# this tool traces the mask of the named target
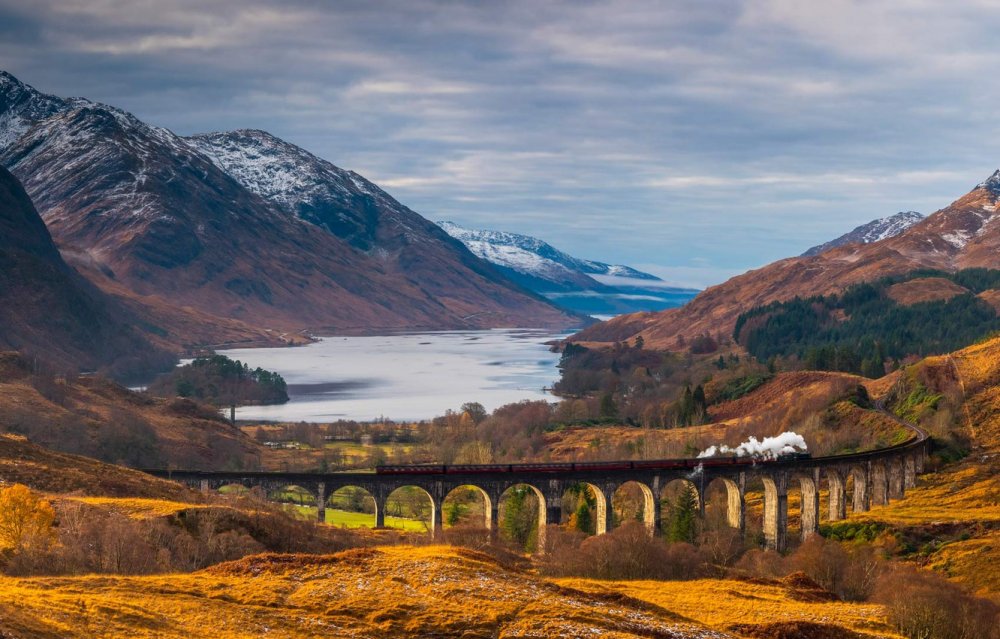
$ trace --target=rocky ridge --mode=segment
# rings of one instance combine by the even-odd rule
[[[897,236],[913,225],[924,219],[923,215],[914,211],[907,211],[897,213],[891,216],[880,218],[859,226],[847,233],[835,239],[809,249],[801,255],[805,256],[816,255],[830,249],[850,244],[868,244]]]

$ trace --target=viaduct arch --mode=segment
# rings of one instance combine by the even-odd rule
[[[349,486],[365,489],[375,499],[376,527],[384,527],[386,499],[395,489],[411,486],[424,490],[432,503],[432,535],[439,539],[443,532],[442,510],[445,498],[455,489],[472,486],[483,493],[488,511],[485,520],[493,539],[499,532],[499,507],[501,496],[510,488],[527,484],[539,499],[539,549],[544,548],[544,526],[560,522],[563,494],[576,483],[592,486],[597,499],[598,535],[613,529],[612,497],[621,486],[635,482],[641,487],[644,501],[644,521],[652,534],[660,527],[659,503],[667,484],[681,479],[694,487],[703,514],[707,488],[712,482],[721,481],[727,490],[727,524],[744,532],[746,516],[746,488],[749,481],[758,480],[764,485],[764,534],[766,546],[783,552],[787,545],[789,486],[798,485],[801,496],[801,538],[817,533],[820,520],[819,486],[825,480],[829,494],[829,520],[836,521],[846,517],[848,477],[853,485],[852,505],[855,512],[868,511],[872,505],[883,505],[905,496],[905,491],[915,486],[916,475],[922,471],[929,441],[924,431],[911,426],[917,436],[906,443],[888,448],[840,456],[757,461],[722,458],[624,462],[450,466],[430,465],[389,467],[385,472],[361,473],[218,472],[149,470],[148,474],[185,483],[205,491],[235,484],[271,492],[292,484],[312,493],[320,522],[325,520],[325,501],[332,492]]]

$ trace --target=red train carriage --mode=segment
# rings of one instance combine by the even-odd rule
[[[376,474],[464,474],[573,472],[577,471],[610,472],[628,470],[668,470],[705,468],[774,463],[804,460],[812,458],[809,452],[797,452],[779,455],[776,459],[764,459],[752,457],[721,456],[691,459],[670,459],[660,460],[577,462],[571,463],[470,464],[444,465],[428,464],[376,466]]]

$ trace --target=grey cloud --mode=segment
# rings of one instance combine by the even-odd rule
[[[430,0],[353,2],[160,0],[153,4],[114,0],[0,0],[0,65],[44,91],[108,101],[181,133],[248,127],[265,128],[347,168],[356,169],[429,218],[536,234],[573,253],[602,260],[640,264],[685,276],[715,278],[804,250],[872,218],[908,208],[930,213],[962,193],[1000,164],[995,108],[1000,90],[992,81],[1000,13],[987,2],[920,2],[672,1],[456,3]]]

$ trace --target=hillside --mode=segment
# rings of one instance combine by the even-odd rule
[[[588,328],[572,337],[573,342],[604,343],[631,339],[641,334],[648,346],[663,349],[681,349],[684,341],[698,335],[730,335],[740,314],[771,302],[831,294],[857,283],[928,268],[950,271],[972,267],[999,268],[1000,226],[996,212],[1000,193],[1000,174],[999,170],[964,196],[897,235],[867,244],[852,244],[831,249],[814,256],[788,258],[749,272],[707,289],[682,308],[660,312],[622,316]]]
[[[814,370],[840,370],[877,378],[885,374],[887,361],[898,362],[911,358],[954,351],[1000,330],[1000,319],[991,303],[979,296],[1000,290],[1000,269],[963,269],[953,272],[927,270],[850,286],[840,293],[771,303],[740,314],[733,333],[734,339],[761,363],[777,357],[784,361],[797,361]]]
[[[943,464],[934,472],[924,475],[915,489],[907,491],[906,499],[852,517],[856,520],[883,524],[904,539],[913,539],[923,545],[911,560],[935,569],[956,581],[995,599],[1000,599],[1000,577],[995,568],[1000,562],[1000,401],[1000,338],[994,338],[947,356],[929,358],[884,380],[919,393],[920,385],[928,388],[939,401],[923,407],[919,415],[938,440],[938,457],[947,460],[954,457],[956,448],[965,453],[960,460]]]
[[[173,360],[172,354],[153,345],[154,336],[135,328],[140,322],[116,300],[97,289],[64,261],[44,224],[21,185],[13,175],[0,166],[0,328],[0,349],[17,349],[58,362],[66,368],[105,369],[114,374],[127,375],[138,370],[169,367]]]
[[[801,371],[779,374],[740,398],[724,401],[718,397],[724,392],[725,383],[709,382],[705,387],[709,398],[708,421],[702,424],[669,428],[641,428],[623,425],[570,426],[557,428],[545,435],[546,456],[559,461],[637,458],[651,459],[692,456],[712,445],[724,444],[735,446],[753,436],[759,439],[793,431],[803,436],[813,455],[825,455],[888,446],[900,435],[899,425],[890,418],[874,410],[861,408],[849,399],[858,385],[867,382],[864,378],[842,373]]]
[[[258,192],[240,181],[247,175],[198,149],[207,147],[145,123],[120,109],[79,99],[65,100],[39,93],[6,73],[0,76],[0,139],[9,141],[0,151],[0,162],[21,179],[58,245],[104,274],[94,281],[102,286],[108,279],[137,299],[158,298],[176,307],[189,307],[200,313],[283,331],[311,328],[317,330],[523,326],[574,326],[581,322],[510,282],[438,229],[357,176],[345,203],[329,199],[342,187],[344,172],[310,156],[313,185],[323,193],[321,200],[310,190],[308,202],[323,209],[326,223],[318,226],[319,218],[299,215],[308,204],[303,193]],[[363,217],[374,235],[368,240],[331,224],[338,214]],[[292,162],[304,161],[305,153],[269,136],[266,141],[292,153]],[[250,144],[244,136],[229,141]]]
[[[219,468],[266,464],[270,453],[225,420],[212,409],[184,399],[153,399],[97,377],[63,377],[44,372],[34,372],[30,363],[15,353],[0,353],[0,430],[26,435],[32,442],[56,450],[81,454],[113,463],[122,462],[132,466],[147,467]]]
[[[0,577],[0,631],[13,637],[137,636],[182,637],[312,636],[322,632],[343,636],[454,637],[577,636],[587,633],[613,637],[763,637],[896,638],[881,603],[840,601],[800,573],[779,579],[738,578],[739,568],[724,578],[687,581],[607,581],[577,578],[546,579],[524,570],[529,564],[502,551],[495,556],[451,546],[380,546],[327,554],[254,554],[193,572],[138,576]],[[700,433],[713,438],[725,432],[725,423],[763,435],[762,425],[777,429],[807,421],[809,410],[828,413],[834,406],[838,421],[813,425],[837,431],[852,425],[869,434],[883,427],[886,438],[895,437],[896,422],[866,421],[861,412],[846,414],[842,393],[862,383],[889,408],[908,411],[936,436],[937,446],[926,473],[903,499],[832,525],[823,521],[826,535],[864,531],[882,552],[935,571],[990,597],[1000,591],[995,572],[1000,513],[997,486],[1000,451],[1000,337],[945,356],[930,358],[874,381],[840,373],[800,372],[781,374],[737,399],[714,404],[718,424],[665,431],[630,429],[647,436],[660,431],[690,441]],[[5,479],[29,482],[53,493],[62,512],[75,504],[120,514],[139,526],[168,521],[177,535],[182,522],[233,522],[242,542],[221,547],[241,557],[264,542],[252,516],[231,505],[206,507],[152,479],[149,490],[131,483],[142,475],[70,456],[50,453],[16,438],[0,438]],[[363,545],[394,542],[390,539],[334,537],[321,543]],[[759,494],[748,494],[748,518],[760,519]],[[72,478],[66,484],[52,484],[55,468]],[[956,462],[952,446],[964,446],[969,454]],[[119,477],[107,485],[81,477]],[[87,497],[58,496],[70,490],[81,490]],[[144,499],[127,498],[131,490],[139,490]],[[116,492],[117,498],[102,497],[104,490]]]
[[[351,246],[355,251],[376,257],[380,266],[392,276],[408,281],[420,291],[465,314],[474,314],[477,295],[487,300],[489,312],[505,314],[500,324],[524,325],[533,312],[531,300],[523,299],[523,293],[502,277],[487,263],[477,258],[437,226],[402,204],[376,185],[353,171],[348,171],[264,131],[254,129],[190,136],[185,140],[246,189],[273,204],[288,217],[320,228]],[[549,308],[547,322],[559,322]],[[520,306],[526,317],[521,320],[514,314]],[[497,320],[495,316],[486,320],[489,326]]]
[[[195,496],[192,492],[176,483],[154,478],[141,472],[116,465],[103,463],[87,457],[56,452],[31,442],[19,435],[1,434],[0,439],[0,475],[6,483],[21,483],[43,492],[57,494],[69,493],[99,497],[123,497],[155,499],[190,500]]]
[[[557,581],[560,585],[596,594],[617,593],[657,606],[665,607],[692,620],[714,628],[730,630],[739,636],[784,639],[863,639],[869,637],[897,637],[885,620],[885,613],[881,606],[823,600],[801,590],[793,578],[772,582],[725,580],[702,580],[683,582],[641,581],[605,582],[576,579],[562,579]]]
[[[838,630],[837,638],[891,637],[879,606],[835,603],[804,603],[795,600],[794,587],[777,584],[768,587],[742,582],[680,582],[675,585],[643,582],[598,584],[576,580],[554,583],[502,566],[485,554],[436,545],[422,548],[405,547],[353,550],[327,556],[261,555],[219,565],[194,574],[139,577],[0,578],[0,608],[6,609],[0,627],[8,636],[60,637],[109,636],[156,637],[302,637],[326,634],[341,637],[575,637],[589,635],[618,638],[701,639],[737,637],[724,629],[737,623],[760,623],[760,615],[746,617],[747,598],[765,602],[775,618],[816,624],[812,630]],[[704,595],[712,600],[711,610],[691,606],[692,600]],[[862,629],[864,634],[844,633],[837,625]]]

